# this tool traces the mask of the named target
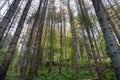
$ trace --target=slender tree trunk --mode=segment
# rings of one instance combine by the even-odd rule
[[[6,14],[0,23],[0,42],[2,38],[5,32],[5,31],[7,28],[16,10],[21,0],[14,0]]]
[[[62,38],[63,40],[62,29],[63,31],[62,24],[62,20],[61,18],[61,22],[60,25],[61,23],[60,30],[60,61],[59,68],[59,72],[61,75],[62,65],[63,61],[62,63],[63,56],[62,58],[63,54],[63,51],[62,46],[63,48],[63,43]]]
[[[50,26],[51,27],[51,31],[50,35],[51,33],[50,38],[50,49],[49,62],[50,60],[49,64],[49,68],[48,73],[52,72],[52,64],[54,55],[53,50],[53,42],[54,38],[53,40],[54,36],[53,37],[54,33],[54,29],[55,25],[54,20],[54,11],[55,13],[54,7],[54,0],[53,1],[53,2],[51,2],[53,6],[52,5],[53,10],[52,19]]]
[[[68,70],[68,58],[67,53],[68,55],[67,50],[67,41],[66,30],[66,26],[65,22],[66,24],[66,19],[64,11],[63,12],[63,20],[64,32],[64,45],[65,49],[64,47],[65,52],[64,50],[65,58],[66,65],[65,66],[66,70]]]
[[[79,0],[79,3],[81,8],[81,14],[82,14],[83,24],[85,26],[86,32],[87,32],[88,38],[90,43],[90,48],[91,48],[92,55],[94,60],[94,65],[95,65],[96,72],[98,73],[98,78],[99,78],[99,80],[102,80],[103,79],[103,75],[102,75],[102,69],[99,68],[99,66],[98,66],[97,57],[95,52],[94,45],[90,34],[90,30],[89,29],[90,27],[92,27],[91,21],[90,23],[89,17],[85,7],[85,5],[83,0],[80,1],[80,0]],[[88,24],[90,24],[88,25]],[[91,25],[89,26],[89,25]]]
[[[53,50],[53,37],[54,39],[53,34],[54,28],[53,30],[54,26],[53,22],[52,20],[51,27],[51,35],[50,39],[51,37],[50,42],[50,56],[49,60],[50,58],[49,67],[49,71],[47,72],[52,72],[52,68],[53,58],[54,57],[53,53],[54,55]]]
[[[37,34],[38,40],[38,48],[36,49],[37,51],[36,59],[35,63],[36,61],[35,68],[35,74],[36,76],[39,68],[39,65],[43,64],[42,63],[42,56],[43,56],[42,52],[41,48],[42,50],[41,42],[42,42],[41,38],[42,39],[43,28],[46,14],[48,2],[48,0],[45,0],[43,8],[43,11],[41,15],[41,18],[38,31],[38,36]],[[36,45],[35,44],[35,46],[36,46]],[[40,52],[40,50],[41,50],[41,51]]]
[[[99,36],[98,39],[98,44],[101,46],[99,46],[103,54],[103,57],[106,58],[107,58],[106,52],[105,51],[101,44],[102,38],[101,40],[101,35],[97,26],[96,22],[95,17],[91,14],[93,18],[93,24],[94,24],[96,29]]]
[[[48,38],[48,26],[49,24],[47,20],[46,22],[46,26],[44,38],[44,42],[43,55],[43,65],[45,70],[46,64],[46,58],[47,50],[46,52],[47,48]]]
[[[16,22],[17,24],[17,20],[15,20],[19,17],[17,17],[18,13],[17,11],[19,10],[17,10],[13,17],[11,22],[9,26],[8,25],[7,30],[5,36],[1,39],[0,44],[0,49],[2,49],[6,39],[8,36],[10,30],[12,26],[15,26]],[[13,25],[13,24],[14,24],[14,25]]]
[[[60,75],[62,70],[62,66],[63,60],[62,62],[63,56],[63,47],[62,49],[63,45],[63,30],[62,26],[63,28],[62,24],[62,20],[63,22],[62,17],[62,0],[60,0],[60,16],[61,14],[60,19],[60,60],[59,69],[59,73]]]
[[[36,33],[35,42],[33,45],[34,48],[32,56],[33,56],[32,59],[33,61],[31,63],[30,74],[28,75],[32,78],[34,75],[37,76],[38,66],[39,66],[38,63],[39,65],[38,61],[39,57],[38,59],[40,53],[38,53],[38,49],[40,49],[39,45],[41,45],[42,31],[42,29],[44,25],[44,20],[46,13],[47,6],[48,0],[45,0],[44,3],[42,10],[42,11],[41,15],[39,12],[40,16],[40,20],[37,25],[36,25],[38,29]]]
[[[72,35],[73,48],[74,52],[74,68],[76,72],[79,72],[80,68],[78,60],[78,56],[77,45],[77,41],[75,29],[73,17],[73,14],[70,7],[70,3],[69,0],[68,0],[68,4],[67,2],[68,6],[68,8],[70,20],[71,29]]]
[[[81,25],[81,30],[82,28],[82,34],[81,34],[83,38],[83,42],[85,51],[86,57],[87,55],[88,65],[90,66],[90,70],[91,76],[93,74],[92,67],[90,62],[89,51],[87,44],[87,42],[85,41],[87,41],[85,36],[84,29],[83,27],[85,26]],[[77,7],[79,18],[80,16],[81,18],[80,11],[77,0],[76,1]],[[82,24],[82,21],[80,19],[80,23]]]
[[[28,59],[29,56],[30,51],[31,53],[32,40],[33,35],[36,27],[37,24],[38,26],[39,18],[38,19],[39,15],[42,3],[42,0],[41,0],[39,4],[38,10],[35,16],[35,20],[32,28],[29,36],[28,41],[26,46],[27,48],[25,52],[24,58],[21,70],[20,80],[24,80],[25,78],[25,73],[27,68],[28,62],[29,57]]]

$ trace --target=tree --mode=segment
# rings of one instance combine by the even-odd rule
[[[0,23],[0,42],[4,34],[6,29],[7,29],[7,27],[9,24],[18,6],[20,2],[20,0],[14,0],[6,14]]]
[[[35,67],[35,72],[36,76],[39,68],[38,67],[40,64],[41,66],[42,60],[42,52],[41,47],[42,49],[41,44],[42,40],[43,28],[46,15],[48,3],[48,0],[45,0],[44,3],[42,12],[40,20],[40,23],[38,28],[38,32],[36,40],[37,40],[37,43],[38,45],[36,49],[37,51],[36,55],[37,53],[36,57],[36,61],[34,62],[36,62]],[[35,44],[35,46],[36,46],[36,45]],[[40,62],[39,63],[39,61],[40,61]]]
[[[76,36],[75,27],[74,23],[73,14],[71,10],[70,4],[70,0],[68,0],[67,4],[68,8],[69,15],[70,21],[71,30],[72,34],[72,41],[73,45],[74,57],[74,68],[76,72],[79,72],[80,68],[79,66],[78,57],[77,44],[77,40]]]
[[[24,80],[24,78],[26,70],[28,63],[28,62],[30,58],[28,57],[30,52],[32,51],[30,51],[32,44],[32,40],[34,32],[36,28],[36,25],[38,25],[39,19],[38,17],[40,16],[41,6],[42,4],[42,0],[41,0],[39,4],[38,10],[37,11],[35,15],[35,20],[32,27],[28,40],[27,45],[26,44],[27,49],[26,49],[23,62],[21,70],[21,80]]]
[[[53,12],[51,16],[50,27],[51,27],[50,38],[50,50],[49,61],[50,59],[49,66],[49,70],[48,71],[49,73],[52,72],[52,66],[54,54],[53,51],[53,39],[54,41],[53,37],[54,39],[53,34],[54,36],[55,23],[54,22],[55,16],[54,12],[55,12],[54,0],[51,0],[51,5],[49,6],[53,9],[51,9]]]
[[[118,46],[117,42],[112,32],[112,29],[110,27],[108,22],[107,21],[106,15],[103,8],[102,7],[103,4],[102,4],[101,0],[100,1],[98,0],[92,0],[93,5],[98,19],[103,33],[105,40],[107,44],[108,49],[110,57],[112,61],[115,73],[116,73],[116,76],[118,80],[120,79],[120,63],[119,65],[120,61],[119,58],[120,60],[120,50]]]
[[[62,11],[62,0],[60,0],[60,15],[62,15],[57,18],[60,18],[60,57],[59,70],[60,75],[62,70],[62,65],[63,61],[62,63],[63,55],[63,48],[62,50],[63,44],[63,27],[62,29],[63,25],[63,24],[62,20],[63,22],[62,17],[63,19],[62,14],[63,16]],[[59,24],[58,23],[58,25],[59,25]]]
[[[26,18],[29,8],[31,4],[32,0],[28,0],[28,1],[25,7],[22,15],[17,28],[13,38],[11,42],[8,50],[6,54],[6,56],[0,69],[0,76],[1,80],[4,80],[8,69],[10,64],[11,64],[11,61],[14,54],[15,48],[17,44],[17,42],[18,40],[23,27],[24,22]]]

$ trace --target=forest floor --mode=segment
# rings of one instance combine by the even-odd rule
[[[69,68],[67,71],[64,67],[62,70],[62,74],[59,74],[58,71],[58,67],[54,66],[53,67],[53,72],[49,73],[48,72],[48,67],[44,68],[46,69],[40,69],[42,70],[38,72],[38,76],[36,77],[32,77],[34,78],[30,79],[30,77],[26,77],[26,79],[30,80],[98,80],[98,77],[96,72],[95,71],[91,71],[94,73],[92,74],[91,74],[89,69],[81,69],[79,73],[76,73],[73,69]],[[114,72],[112,69],[113,68],[109,68],[106,66],[107,69],[104,70],[104,80],[116,80]],[[19,78],[20,73],[19,72],[21,71],[16,72],[13,70],[9,70],[7,74],[6,80],[19,80],[20,76]]]

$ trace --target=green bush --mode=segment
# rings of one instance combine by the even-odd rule
[[[105,80],[116,80],[116,78],[115,74],[113,70],[106,70],[105,73]]]

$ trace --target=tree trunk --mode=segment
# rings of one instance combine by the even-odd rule
[[[47,54],[46,56],[47,52],[46,49],[47,51],[48,38],[48,27],[49,23],[50,22],[46,21],[46,26],[44,38],[44,42],[43,55],[43,65],[45,70],[46,64],[46,58]]]
[[[62,26],[62,19],[61,21],[60,25],[61,23],[60,30],[60,59],[59,70],[59,74],[61,74],[62,66],[63,61],[62,63],[63,56],[63,51],[62,46],[63,48],[63,43],[62,38],[63,40],[62,29],[63,31]]]
[[[26,47],[27,47],[26,51],[25,52],[24,58],[21,70],[20,80],[24,80],[25,78],[25,74],[27,67],[28,63],[28,59],[30,58],[28,58],[31,51],[32,42],[32,38],[36,27],[37,24],[38,26],[39,17],[38,19],[40,11],[42,3],[42,0],[41,0],[39,4],[38,10],[35,16],[35,20],[30,33]]]
[[[4,80],[8,69],[10,64],[11,64],[12,58],[14,54],[14,53],[17,43],[18,40],[23,27],[27,14],[32,1],[33,0],[28,0],[27,4],[26,5],[20,20],[18,24],[18,26],[15,33],[11,43],[8,50],[5,58],[1,68],[0,69],[0,76],[1,80]]]
[[[54,20],[54,11],[55,13],[54,6],[54,1],[55,0],[51,1],[53,10],[51,22],[50,27],[51,27],[51,31],[50,35],[51,33],[50,38],[50,49],[49,62],[50,60],[49,64],[49,68],[48,73],[52,72],[52,64],[54,55],[53,50],[53,42],[54,38],[53,40],[54,36],[53,37],[54,33],[54,29],[55,25]]]
[[[46,0],[42,3],[44,3],[42,10],[42,13],[39,13],[40,19],[40,20],[37,25],[36,25],[38,29],[36,33],[35,39],[35,43],[33,44],[34,50],[33,51],[32,58],[30,58],[34,61],[31,62],[30,74],[28,75],[32,78],[34,75],[37,76],[37,73],[39,65],[38,66],[39,62],[38,64],[39,59],[38,61],[40,55],[38,54],[40,54],[38,50],[39,48],[41,50],[39,46],[40,45],[41,45],[42,31],[44,24],[44,20],[46,12],[48,0]],[[42,58],[42,57],[41,56],[41,58]]]
[[[6,14],[0,23],[0,42],[2,38],[5,32],[5,31],[7,28],[16,10],[21,0],[14,0]]]
[[[74,52],[74,68],[76,72],[79,72],[80,68],[78,60],[78,56],[77,45],[77,41],[75,29],[73,17],[73,14],[70,7],[70,3],[69,0],[68,1],[67,5],[68,3],[67,7],[68,5],[68,10],[70,19],[70,23],[72,35],[73,48]]]
[[[63,55],[63,34],[62,21],[63,21],[62,18],[62,0],[60,0],[60,16],[61,14],[60,19],[60,57],[59,70],[59,74],[61,74],[62,69],[62,65],[63,61],[62,63]]]
[[[93,5],[95,9],[96,14],[100,24],[101,28],[103,32],[103,34],[107,44],[109,54],[113,64],[114,70],[116,74],[117,79],[120,80],[120,59],[119,61],[120,57],[120,50],[118,46],[117,42],[112,32],[112,29],[110,27],[108,22],[107,21],[106,15],[103,8],[102,9],[102,4],[101,0],[100,1],[98,0],[92,0]]]
[[[42,49],[41,43],[42,41],[42,36],[44,23],[47,9],[48,1],[49,0],[45,0],[44,2],[43,11],[41,15],[41,18],[38,30],[38,36],[37,34],[38,40],[37,44],[38,42],[38,47],[36,48],[37,52],[36,59],[35,63],[36,61],[35,66],[35,74],[36,76],[39,68],[39,67],[42,63],[42,56],[43,56],[41,48]],[[35,44],[35,46],[36,46],[36,45]]]
[[[95,51],[94,45],[90,34],[90,27],[93,27],[89,19],[89,17],[85,7],[85,4],[83,0],[79,0],[80,8],[81,8],[81,12],[82,16],[83,24],[85,27],[88,37],[90,44],[90,46],[92,54],[94,61],[95,68],[97,73],[98,73],[98,76],[99,80],[102,80],[103,79],[102,70],[99,68],[97,58]]]

